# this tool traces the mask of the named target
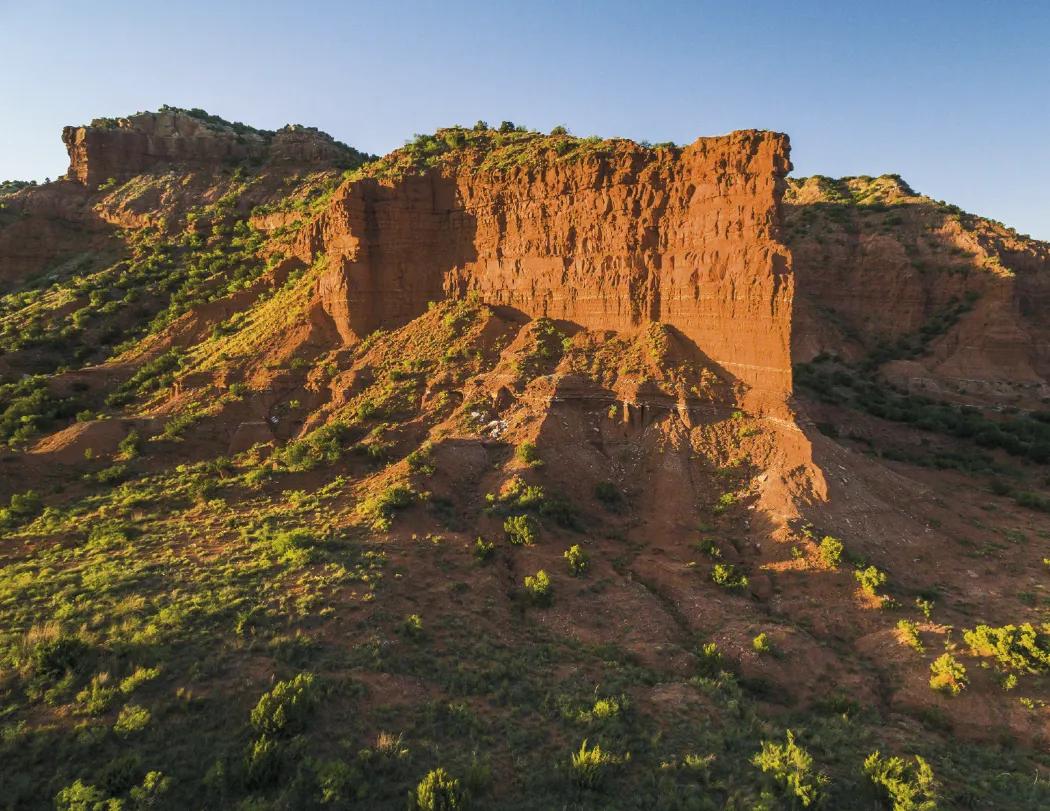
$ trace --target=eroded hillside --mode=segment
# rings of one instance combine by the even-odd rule
[[[199,112],[168,109],[64,132],[72,163],[66,179],[0,197],[0,426],[4,537],[0,542],[3,750],[2,796],[11,808],[122,802],[127,807],[403,807],[442,808],[435,796],[480,808],[777,808],[819,796],[827,808],[867,808],[909,795],[944,807],[1031,808],[1046,804],[1047,672],[1045,471],[1038,294],[1047,280],[1047,247],[919,197],[896,179],[790,181],[787,137],[756,131],[657,147],[500,127],[448,128],[375,160],[308,128],[263,132]],[[805,748],[796,782],[776,762]]]

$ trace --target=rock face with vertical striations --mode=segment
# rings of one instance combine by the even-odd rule
[[[779,204],[784,178],[790,168],[786,135],[746,130],[721,137],[703,138],[684,148],[648,149],[624,141],[599,154],[563,161],[553,149],[525,166],[493,167],[485,155],[468,151],[423,173],[392,180],[364,179],[346,184],[304,236],[300,249],[307,257],[326,253],[329,269],[318,285],[318,296],[346,342],[359,339],[375,329],[400,326],[425,311],[428,301],[477,293],[484,302],[511,307],[533,317],[564,319],[588,328],[631,332],[650,321],[661,321],[678,330],[739,386],[742,402],[754,411],[781,412],[790,393],[790,323],[793,289],[790,254],[779,240]]]

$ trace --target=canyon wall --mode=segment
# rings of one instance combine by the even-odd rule
[[[306,259],[326,255],[327,269],[318,286],[318,297],[346,342],[355,341],[375,329],[399,326],[422,312],[431,300],[475,292],[487,303],[515,308],[529,316],[568,320],[587,328],[632,331],[654,319],[676,328],[738,385],[742,404],[754,412],[786,413],[791,388],[790,343],[793,284],[790,253],[779,240],[779,204],[784,177],[790,169],[788,138],[775,132],[746,131],[698,140],[685,148],[650,150],[622,141],[609,151],[563,162],[553,153],[542,164],[490,170],[469,153],[427,172],[393,181],[366,179],[349,182],[338,191],[329,210],[307,229],[298,248]]]

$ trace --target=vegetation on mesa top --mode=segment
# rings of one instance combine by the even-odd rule
[[[806,177],[788,177],[783,203],[798,208],[800,222],[795,225],[807,225],[820,210],[838,225],[846,225],[850,213],[872,214],[887,213],[887,218],[882,223],[886,233],[904,223],[895,213],[900,206],[921,206],[959,222],[966,230],[972,230],[981,224],[997,227],[1008,234],[1019,238],[1038,242],[999,221],[967,212],[956,205],[932,198],[915,191],[899,174],[885,174],[875,177],[864,175],[833,178],[819,174]]]
[[[163,104],[155,113],[171,113],[187,115],[204,123],[211,129],[218,132],[231,131],[239,135],[250,134],[268,138],[276,135],[275,131],[259,129],[240,122],[232,122],[217,115],[211,114],[200,108],[193,108],[189,109]],[[122,123],[138,116],[156,114],[152,111],[140,111],[132,115],[124,117],[102,117],[93,119],[90,124],[91,128],[102,129],[116,129],[121,127]]]
[[[378,160],[362,167],[360,175],[382,179],[400,177],[441,165],[457,157],[470,156],[482,170],[504,170],[519,166],[535,166],[556,161],[570,162],[594,155],[610,155],[620,146],[629,145],[652,151],[677,148],[670,142],[651,145],[645,142],[637,143],[624,139],[605,139],[595,136],[583,138],[571,135],[565,127],[557,126],[548,135],[505,121],[496,130],[480,120],[471,128],[456,126],[439,129],[433,134],[420,134],[401,148]]]
[[[29,181],[11,180],[0,181],[0,199],[10,196],[27,187],[36,186],[37,182],[34,180]]]

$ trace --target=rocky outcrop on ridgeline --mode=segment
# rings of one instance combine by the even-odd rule
[[[742,403],[756,412],[784,412],[791,388],[790,341],[793,285],[790,254],[779,240],[779,204],[785,176],[790,169],[788,138],[776,132],[747,131],[698,140],[683,148],[649,148],[625,141],[606,142],[599,148],[572,155],[557,138],[543,140],[529,161],[501,162],[482,149],[458,148],[444,161],[421,172],[394,178],[365,178],[349,182],[338,191],[328,211],[309,228],[300,245],[305,260],[325,253],[329,269],[318,285],[318,297],[346,342],[357,340],[375,329],[401,326],[424,311],[429,301],[475,293],[486,303],[511,307],[529,316],[568,320],[588,328],[631,332],[653,320],[673,326],[736,383]]]
[[[123,118],[94,120],[89,126],[65,127],[61,136],[71,159],[68,177],[92,188],[112,178],[119,180],[158,169],[178,168],[189,169],[212,168],[246,162],[261,163],[267,161],[320,168],[354,162],[361,154],[314,128],[290,125],[276,132],[255,129],[242,124],[229,122],[200,110],[188,110],[166,107],[156,112],[146,112]]]

